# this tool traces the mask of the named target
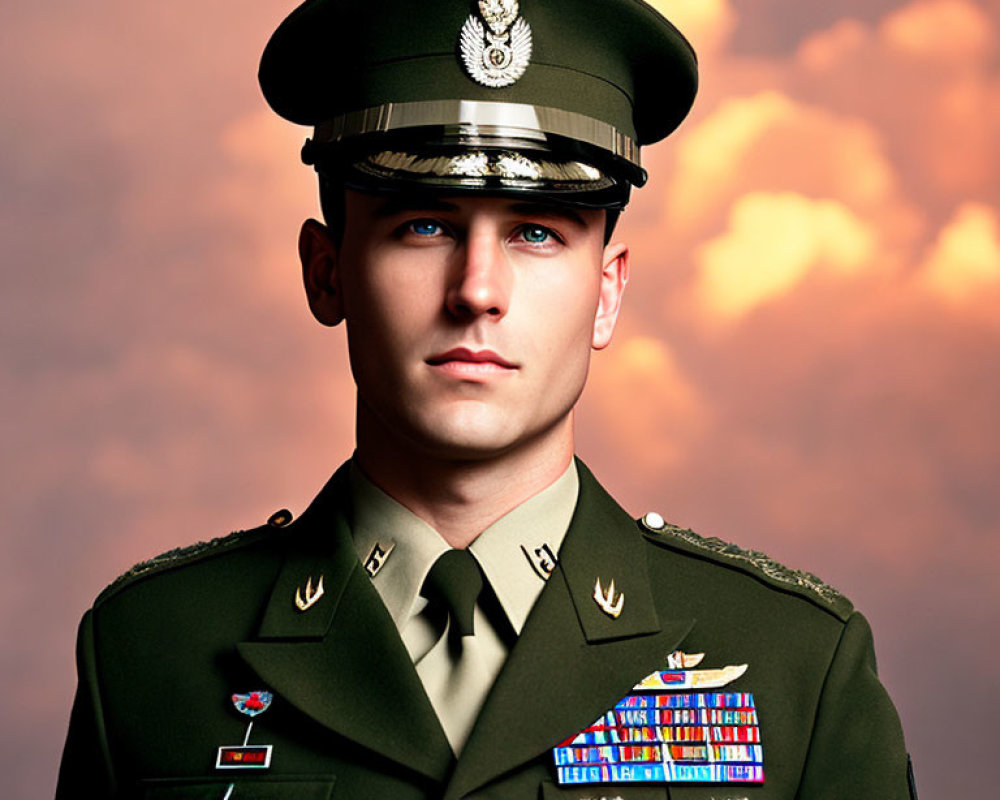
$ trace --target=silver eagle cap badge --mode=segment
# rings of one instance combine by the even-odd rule
[[[526,20],[519,17],[519,0],[479,0],[478,5],[482,20],[471,14],[461,29],[460,40],[460,52],[462,61],[469,76],[479,84],[492,88],[500,88],[511,85],[523,75],[529,64],[532,52],[532,31]]]

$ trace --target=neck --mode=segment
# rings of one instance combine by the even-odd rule
[[[483,531],[510,511],[551,485],[565,472],[572,460],[574,449],[572,412],[548,430],[510,450],[482,457],[434,453],[379,435],[380,426],[367,424],[366,413],[359,409],[358,420],[356,462],[374,484],[430,525],[454,548],[466,548]]]

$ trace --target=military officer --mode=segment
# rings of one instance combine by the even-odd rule
[[[636,522],[621,509],[574,454],[572,418],[592,353],[610,343],[629,271],[629,248],[612,240],[615,219],[645,177],[638,149],[674,131],[694,102],[696,57],[681,33],[641,0],[367,0],[307,0],[280,25],[264,52],[259,76],[266,99],[280,115],[314,129],[302,155],[318,172],[325,223],[306,221],[298,246],[310,311],[325,326],[345,323],[357,396],[357,449],[298,520],[281,511],[262,527],[161,556],[134,569],[103,592],[82,621],[78,644],[79,681],[56,797],[233,799],[602,798],[893,800],[913,795],[899,718],[876,674],[870,629],[846,599],[811,575],[669,524],[653,512]]]

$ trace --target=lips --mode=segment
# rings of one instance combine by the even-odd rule
[[[450,349],[446,352],[429,357],[425,362],[432,366],[438,366],[450,363],[494,364],[505,369],[516,369],[517,365],[506,360],[492,350],[473,350],[462,347]]]

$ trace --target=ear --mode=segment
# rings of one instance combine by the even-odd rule
[[[298,244],[299,255],[302,266],[303,280],[310,309],[317,320],[326,326],[334,326],[340,323],[344,317],[339,277],[339,251],[326,226],[313,219],[308,219],[302,224]]]
[[[610,344],[618,317],[625,288],[628,282],[630,271],[630,253],[627,245],[613,242],[604,248],[599,300],[593,331],[592,346],[595,350],[602,350]]]

